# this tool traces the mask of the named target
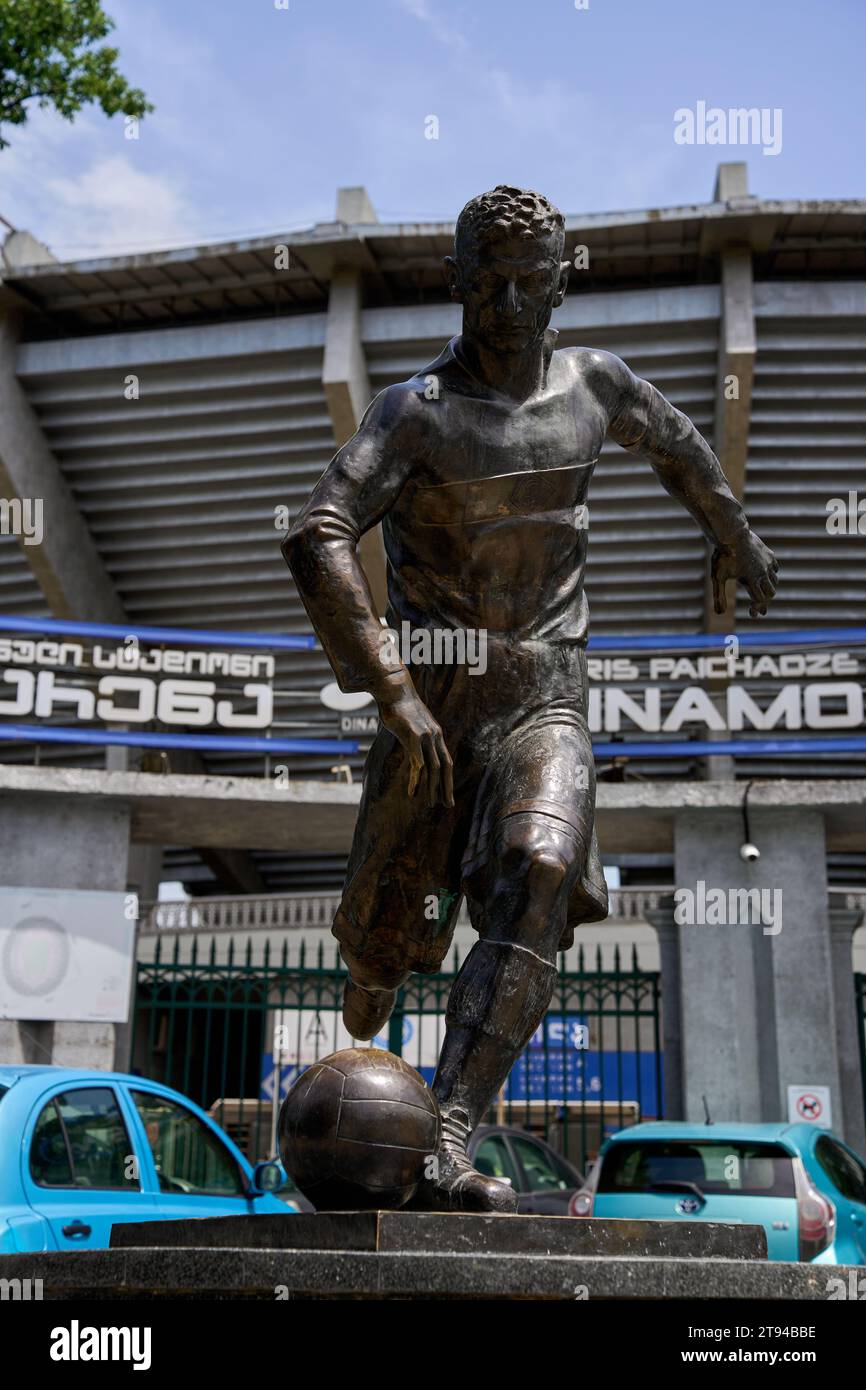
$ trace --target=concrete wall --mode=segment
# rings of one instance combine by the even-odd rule
[[[67,797],[6,796],[0,802],[0,883],[7,886],[125,891],[126,887],[129,843],[129,812],[120,805],[95,801],[76,805],[73,815]],[[108,1023],[18,1021],[0,1020],[0,1061],[111,1069],[116,1063],[115,1025]]]
[[[676,884],[681,891],[755,889],[766,891],[772,914],[764,921],[713,922],[709,911],[693,923],[670,916],[657,922],[663,943],[663,993],[668,1011],[665,1044],[677,1083],[669,1093],[669,1118],[702,1119],[704,1095],[714,1117],[746,1122],[786,1120],[789,1085],[825,1085],[830,1087],[833,1126],[861,1151],[866,1144],[858,1038],[851,965],[853,933],[861,914],[828,909],[824,818],[816,810],[773,807],[751,812],[751,837],[762,853],[756,864],[745,864],[738,853],[744,837],[742,817],[727,810],[678,815],[675,827]]]

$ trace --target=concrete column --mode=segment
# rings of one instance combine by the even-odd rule
[[[776,937],[763,938],[770,946],[776,1048],[778,1063],[778,1098],[781,1114],[787,1115],[787,1087],[793,1083],[829,1084],[834,1118],[843,1113],[836,1018],[836,998],[829,917],[824,818],[818,812],[805,810],[766,810],[750,816],[753,837],[764,855],[757,868],[766,864],[761,881],[782,888],[782,928]]]
[[[362,282],[360,270],[354,267],[337,268],[333,273],[330,286],[322,380],[337,445],[345,443],[355,431],[372,395],[361,336]]]
[[[683,1081],[683,1119],[702,1120],[704,1095],[715,1118],[738,1121],[758,1121],[762,1116],[757,1013],[758,1006],[753,929],[686,924],[675,927],[678,941]],[[739,884],[743,866],[737,851],[742,840],[739,817],[730,813],[680,814],[675,819],[675,887],[697,893],[701,882],[716,888]]]
[[[719,259],[720,283],[720,311],[713,435],[713,447],[733,494],[742,503],[744,495],[757,338],[753,298],[753,270],[752,253],[742,229],[730,232],[734,239],[711,248]],[[730,204],[748,198],[747,164],[738,162],[719,165],[713,200]],[[729,633],[735,629],[736,598],[735,585],[728,586],[729,612],[719,616],[714,610],[711,578],[708,563],[705,584],[705,627],[708,632]],[[729,755],[708,756],[704,762],[706,780],[734,780],[736,763]],[[710,682],[711,695],[718,700],[723,700],[727,679]],[[725,740],[729,734],[710,735]]]
[[[141,920],[142,904],[156,900],[162,871],[163,845],[131,843],[129,847],[127,878],[128,891],[137,895],[139,907],[133,951],[136,963],[138,958],[138,934]],[[113,1069],[119,1071],[129,1071],[131,1064],[132,1027],[136,992],[136,971],[135,966],[131,974],[129,1004],[126,1021],[114,1025],[114,1046]]]
[[[721,888],[730,902],[730,890],[763,890],[766,926],[741,922],[745,910],[738,907],[739,923],[709,925],[706,920],[678,926],[685,1119],[702,1119],[701,1094],[706,1093],[712,1113],[721,1119],[750,1121],[786,1119],[788,1084],[821,1084],[830,1086],[834,1117],[843,1114],[834,966],[827,899],[825,834],[822,814],[804,809],[750,808],[751,834],[762,855],[755,865],[742,862],[738,851],[744,837],[741,817],[736,812],[679,813],[675,822],[676,888],[697,894]]]
[[[322,381],[337,447],[341,447],[356,431],[372,396],[362,335],[363,271],[354,253],[347,253],[346,263],[335,265],[331,274],[322,375]],[[387,605],[387,590],[384,549],[381,527],[377,526],[360,538],[359,555],[378,613],[383,616]],[[347,227],[375,225],[378,220],[367,191],[362,186],[338,189],[336,221]]]
[[[853,957],[853,935],[864,919],[861,911],[830,908],[829,915],[836,1029],[842,1099],[841,1115],[834,1116],[834,1127],[857,1152],[866,1154],[866,1118],[864,1114],[864,1095],[860,1046],[860,1032],[863,1026],[855,993]]]
[[[21,542],[22,552],[37,580],[54,617],[98,621],[123,622],[123,610],[90,533],[55,458],[48,447],[35,414],[15,373],[20,318],[0,301],[0,497],[27,499],[40,508],[42,521],[41,533]]]
[[[361,334],[362,288],[362,272],[354,266],[334,269],[330,286],[322,380],[337,447],[342,446],[356,431],[372,395]],[[378,614],[383,615],[387,604],[387,592],[384,549],[380,525],[361,537],[359,549],[361,563],[368,580]]]
[[[742,501],[745,485],[752,391],[757,344],[753,297],[752,253],[748,246],[725,247],[720,256],[721,288],[720,338],[717,372],[714,436],[715,450],[732,491]]]
[[[77,806],[73,815],[68,801],[63,796],[6,795],[0,802],[0,882],[5,886],[99,891],[126,890],[130,819],[128,810],[121,806],[96,802]],[[0,1061],[53,1064],[111,1070],[115,1060],[115,1025],[110,1023],[9,1021],[0,1021]]]
[[[685,1119],[683,1085],[682,1044],[682,1004],[679,947],[679,929],[674,922],[672,898],[669,905],[646,911],[646,919],[655,930],[658,938],[660,959],[663,1047],[664,1119],[679,1120]]]
[[[751,246],[735,241],[718,248],[720,276],[720,314],[713,438],[713,447],[734,496],[741,502],[744,498],[757,338],[753,298],[753,264]],[[748,197],[747,168],[746,163],[730,163],[719,166],[713,201],[729,202]],[[705,625],[708,632],[731,633],[736,627],[736,586],[728,585],[729,612],[721,615],[715,613],[710,572],[707,567],[705,598]],[[734,758],[722,755],[705,759],[705,774],[708,779],[735,779]],[[718,699],[722,699],[728,681],[711,682],[711,689]]]
[[[720,281],[720,314],[713,438],[713,447],[734,496],[742,503],[745,492],[753,383],[757,348],[757,335],[753,296],[753,268],[752,251],[743,230],[731,230],[732,239],[715,248],[719,257]],[[719,165],[714,201],[731,203],[748,199],[747,168],[745,162]],[[718,616],[714,611],[711,585],[708,573],[706,597],[706,629],[711,632],[731,632],[735,626],[733,612]],[[729,590],[729,600],[734,602],[733,585]]]

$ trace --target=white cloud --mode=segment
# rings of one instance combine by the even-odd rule
[[[144,171],[126,153],[98,158],[80,176],[72,178],[56,175],[46,179],[46,190],[53,203],[58,221],[57,242],[72,248],[88,247],[118,252],[188,241],[192,234],[192,215],[180,190],[165,176]]]
[[[429,8],[428,0],[397,0],[400,7],[414,17],[424,22],[431,22],[433,17]]]
[[[431,10],[428,0],[397,0],[398,6],[428,28],[437,39],[446,47],[460,54],[465,54],[470,46],[464,35],[452,26],[444,16]]]
[[[107,152],[104,126],[88,113],[82,113],[72,126],[52,113],[34,112],[26,126],[9,131],[10,147],[0,152],[0,172],[4,178],[1,212],[13,225],[31,232],[61,259],[76,259],[92,254],[122,254],[129,251],[195,241],[200,233],[199,221],[179,181],[166,173],[147,170],[136,142],[124,140],[122,123],[114,134],[120,149]]]

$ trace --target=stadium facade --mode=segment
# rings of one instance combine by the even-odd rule
[[[583,943],[642,946],[644,964],[661,972],[666,1114],[699,1118],[704,1094],[726,1119],[779,1118],[791,1087],[826,1087],[836,1129],[864,1146],[863,997],[866,950],[857,934],[866,900],[866,757],[862,708],[866,565],[866,215],[866,202],[766,201],[748,191],[745,165],[725,164],[707,205],[566,217],[567,247],[575,262],[568,295],[553,319],[561,346],[585,343],[615,351],[686,413],[713,444],[735,493],[782,566],[764,651],[776,655],[737,699],[748,714],[737,743],[729,698],[733,674],[610,668],[617,693],[599,706],[599,834],[604,861],[621,876],[610,923],[584,932]],[[6,237],[0,288],[0,586],[0,639],[26,633],[59,642],[135,639],[158,651],[174,644],[147,629],[175,629],[180,647],[196,633],[252,633],[308,638],[310,625],[278,554],[279,535],[376,392],[431,361],[460,324],[440,269],[453,240],[454,223],[380,224],[364,189],[340,189],[334,222],[258,240],[61,264],[27,232]],[[70,649],[26,705],[7,702],[0,782],[0,885],[16,890],[138,895],[137,957],[146,966],[159,946],[220,956],[252,940],[250,957],[325,940],[352,830],[372,710],[340,711],[321,694],[333,680],[321,649],[300,641],[294,651],[274,644],[272,734],[299,737],[292,754],[183,737],[196,721],[154,716],[133,726],[114,715],[114,741],[51,737],[71,724],[61,679],[85,688]],[[726,634],[756,632],[741,597],[735,619],[712,612],[704,540],[642,460],[606,445],[593,482],[587,591],[598,659],[629,661],[640,650],[660,661],[722,651]],[[22,1006],[0,1021],[0,1056],[110,1064],[129,1060],[129,1022],[22,1016]],[[784,894],[783,922],[707,921],[706,892]],[[374,531],[361,544],[372,588],[384,612],[382,539]],[[697,686],[709,709],[685,727],[672,711]],[[155,907],[159,880],[181,880],[192,903]],[[703,898],[702,916],[690,922],[670,896],[676,887]],[[619,740],[623,709],[645,739]],[[76,728],[104,729],[85,701]],[[748,864],[739,851],[749,837],[761,855]],[[652,725],[647,688],[658,689]]]

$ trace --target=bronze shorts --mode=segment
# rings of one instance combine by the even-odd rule
[[[570,946],[577,923],[604,920],[608,911],[607,890],[600,863],[594,827],[595,777],[590,736],[585,717],[586,669],[582,646],[535,642],[489,648],[487,673],[474,676],[464,667],[412,669],[417,688],[442,727],[454,764],[454,808],[426,806],[420,793],[408,798],[408,761],[392,733],[381,727],[367,757],[362,798],[341,902],[333,929],[354,979],[367,987],[397,987],[410,972],[436,973],[448,951],[462,898],[465,894],[473,926],[480,928],[494,829],[505,817],[529,812],[553,820],[574,842],[574,869],[560,949]]]

